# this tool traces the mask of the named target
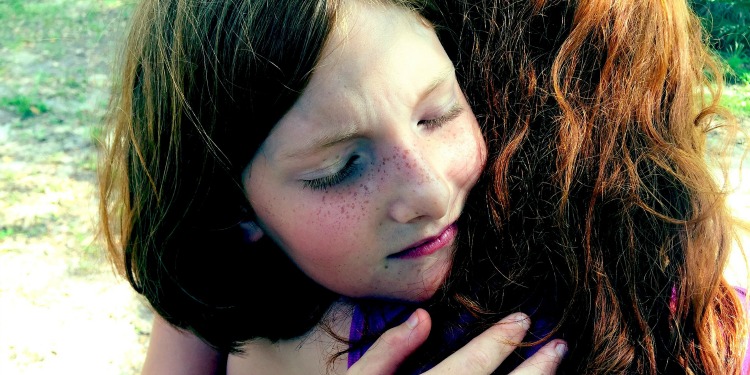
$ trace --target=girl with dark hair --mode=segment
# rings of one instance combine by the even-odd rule
[[[431,23],[417,12],[433,9],[426,4],[367,0],[319,1],[220,1],[144,0],[134,17],[123,58],[123,70],[112,105],[111,132],[101,171],[102,219],[112,258],[131,284],[169,325],[191,332],[218,351],[232,354],[207,363],[233,374],[390,373],[430,332],[430,317],[415,305],[433,297],[449,272],[457,248],[463,240],[458,229],[467,195],[481,174],[487,153],[480,129],[457,81],[454,65],[438,39]],[[428,373],[491,373],[523,337],[529,319],[521,312],[492,327]],[[413,305],[401,324],[389,331],[361,360],[351,348],[367,347],[375,326],[358,325],[370,301],[397,301]],[[562,340],[556,340],[518,369],[519,374],[553,370],[564,350]],[[205,366],[189,368],[185,363],[150,361],[145,372],[205,371]]]

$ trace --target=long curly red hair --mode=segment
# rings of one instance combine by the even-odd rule
[[[722,275],[730,254],[734,222],[725,205],[725,191],[716,183],[705,157],[707,134],[719,127],[733,129],[732,117],[717,105],[722,90],[722,67],[707,46],[704,30],[686,1],[633,0],[525,1],[488,0],[480,2],[458,2],[464,28],[453,35],[460,40],[458,67],[476,114],[484,121],[490,151],[485,202],[494,221],[495,246],[476,245],[471,257],[456,262],[484,261],[490,265],[483,275],[472,266],[454,267],[454,280],[501,280],[480,298],[457,297],[481,315],[490,311],[506,313],[533,300],[545,300],[557,325],[551,333],[567,339],[571,349],[559,372],[582,374],[636,373],[739,374],[747,341],[747,320],[737,293]],[[461,269],[474,269],[470,275]]]

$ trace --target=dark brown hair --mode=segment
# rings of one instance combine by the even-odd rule
[[[267,236],[252,244],[239,224],[254,217],[243,190],[241,174],[271,130],[303,92],[337,16],[337,1],[307,0],[254,1],[250,0],[194,1],[188,0],[143,0],[137,8],[123,49],[109,112],[108,137],[99,167],[101,230],[114,266],[163,318],[175,326],[189,330],[220,351],[237,352],[245,341],[260,337],[275,340],[300,336],[318,323],[337,296],[306,277]],[[427,7],[424,0],[395,0],[386,2],[418,11]]]
[[[213,1],[143,0],[133,18],[111,107],[110,138],[100,169],[102,227],[114,261],[136,290],[170,323],[192,331],[222,350],[232,350],[245,340],[259,336],[274,339],[298,336],[316,324],[335,296],[306,278],[268,239],[249,244],[239,223],[252,218],[252,211],[242,190],[241,173],[274,125],[293,104],[305,86],[332,24],[335,8],[326,1],[291,0],[274,2],[237,0]]]

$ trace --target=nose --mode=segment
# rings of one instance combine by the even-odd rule
[[[437,219],[444,217],[449,212],[451,197],[451,186],[443,172],[448,166],[442,164],[440,158],[436,158],[428,152],[421,153],[413,149],[405,149],[395,152],[395,156],[391,161],[395,164],[390,167],[395,169],[399,177],[394,180],[397,194],[388,207],[388,215],[395,221],[401,223],[408,223],[420,220]]]

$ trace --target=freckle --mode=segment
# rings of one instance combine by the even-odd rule
[[[345,211],[345,207],[342,206],[340,211],[342,215]]]
[[[353,194],[354,197],[357,197],[358,195],[357,191],[356,193],[355,191]]]

